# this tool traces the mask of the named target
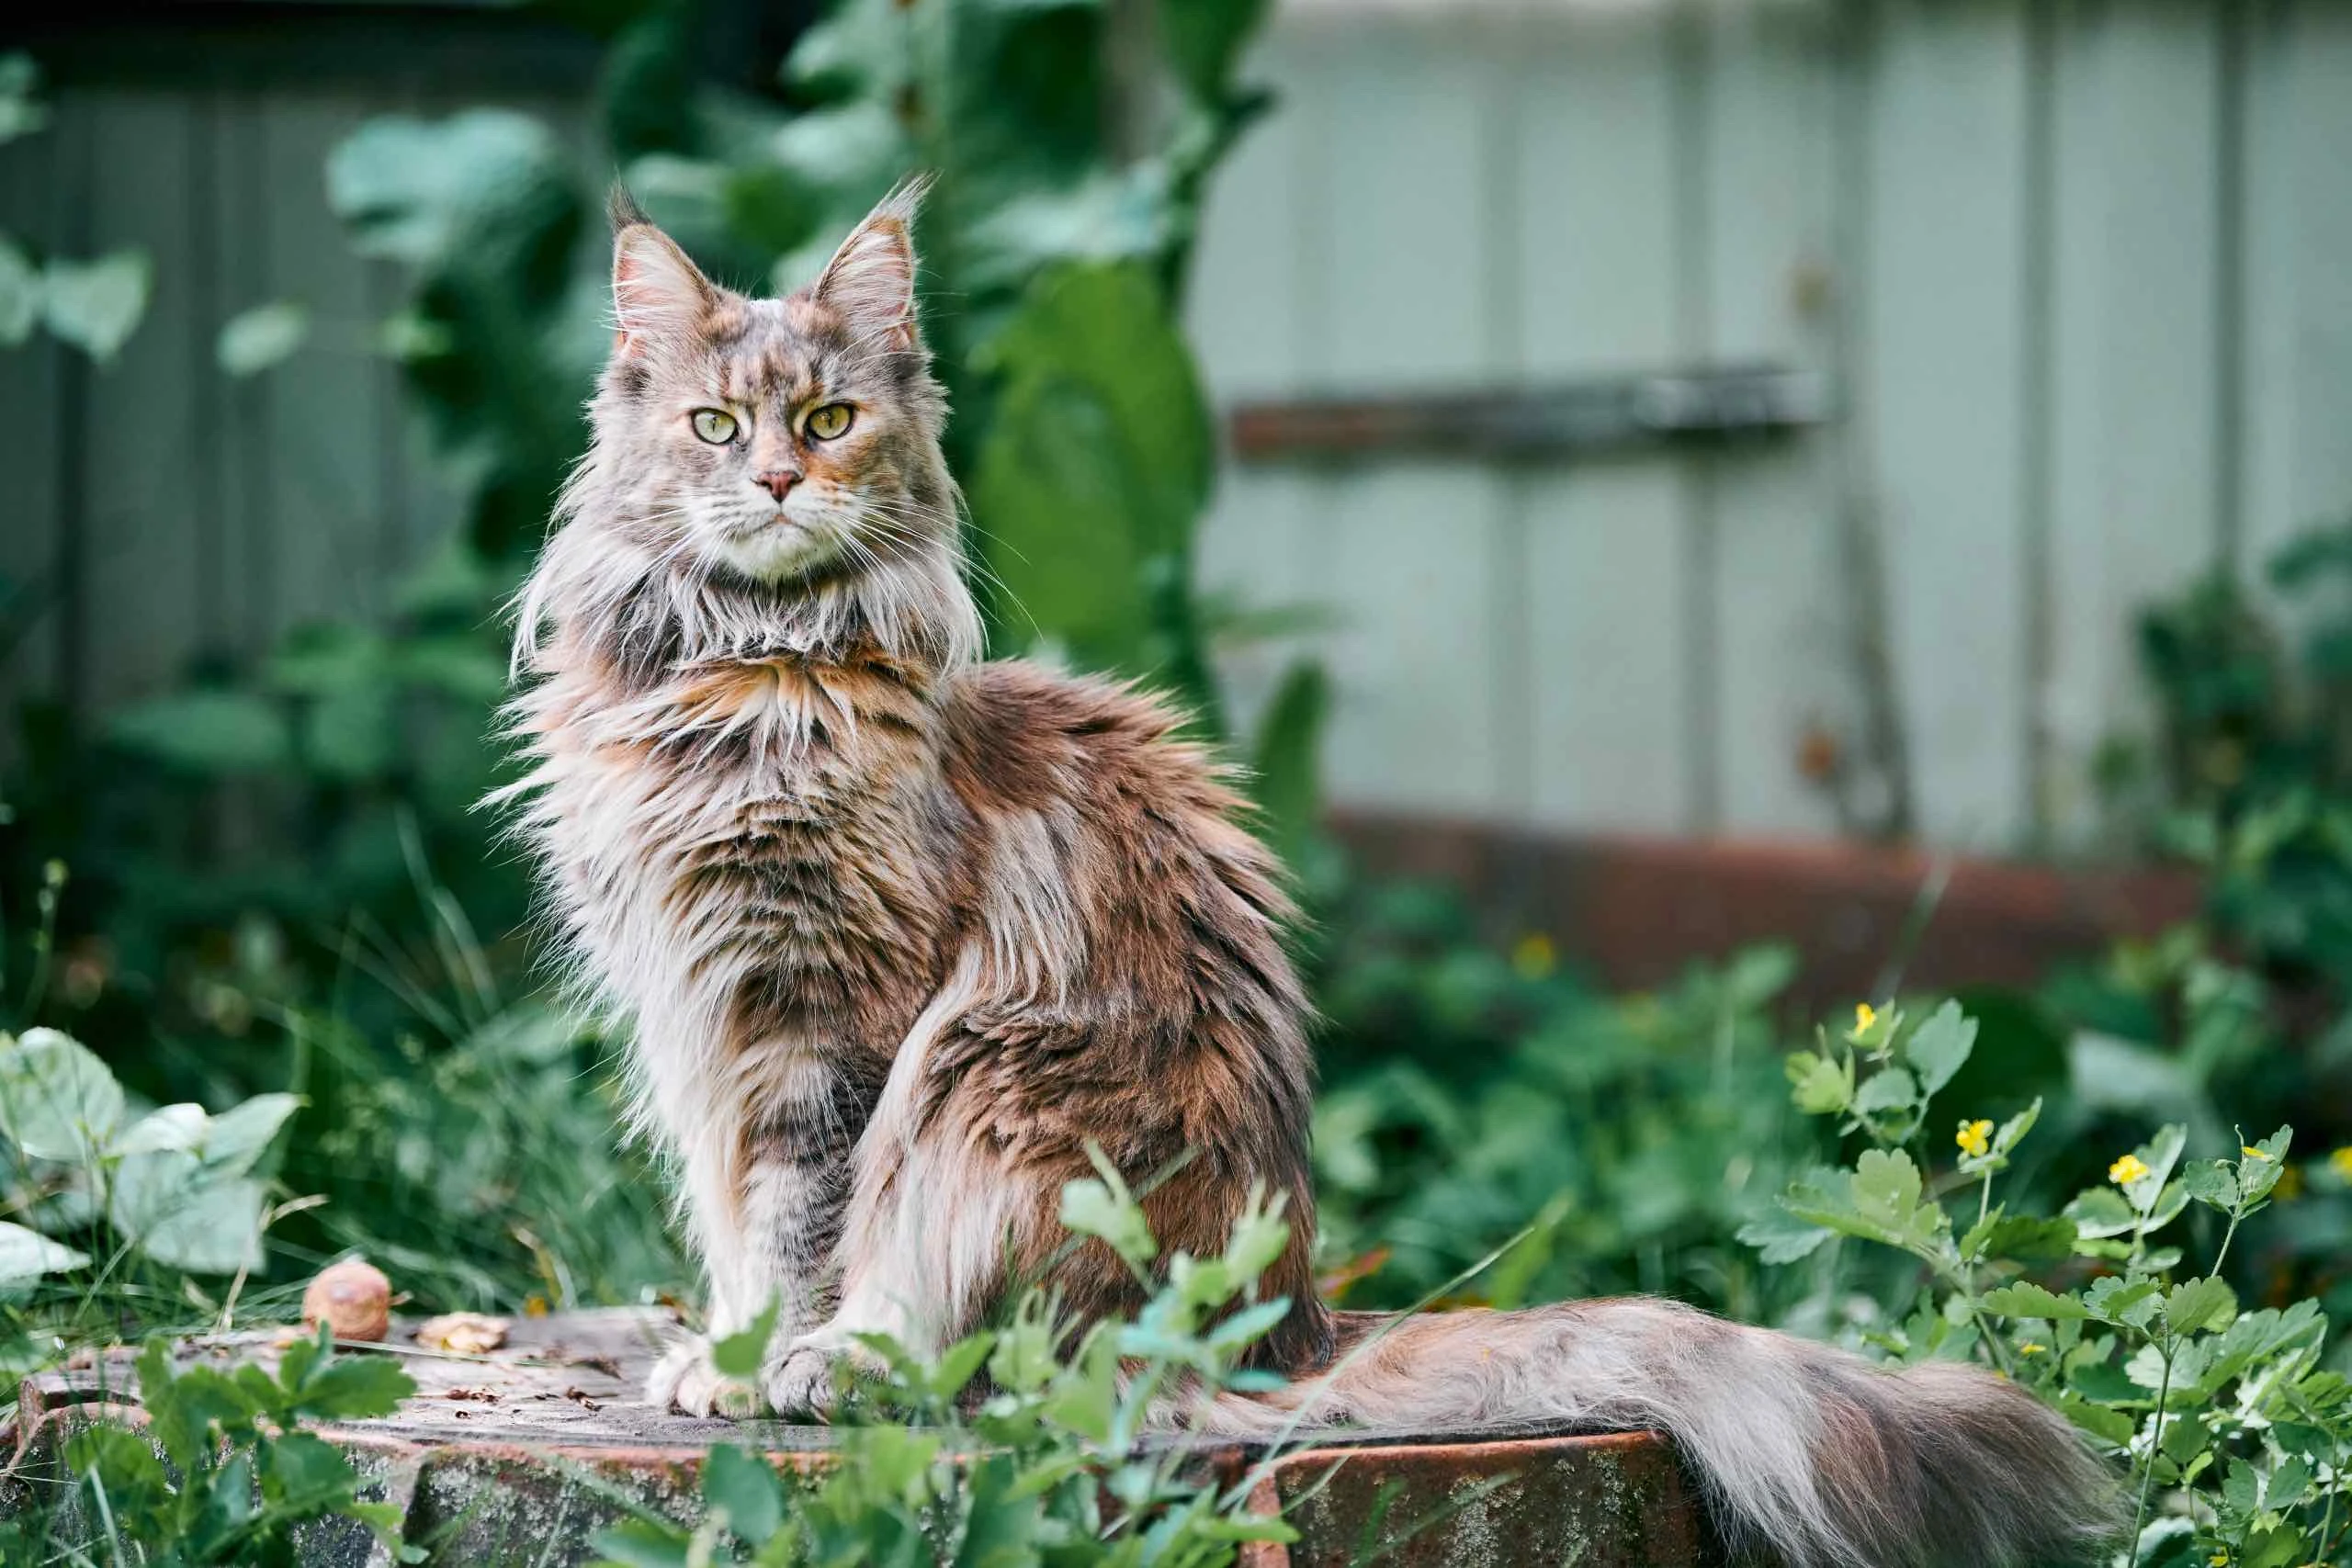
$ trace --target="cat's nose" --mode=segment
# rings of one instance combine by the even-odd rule
[[[777,502],[782,503],[791,488],[804,477],[799,471],[792,469],[777,469],[760,474],[752,481],[767,491]]]

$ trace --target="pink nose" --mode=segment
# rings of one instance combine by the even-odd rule
[[[790,490],[803,476],[797,470],[785,469],[767,472],[757,476],[753,482],[763,488],[780,503],[785,500]]]

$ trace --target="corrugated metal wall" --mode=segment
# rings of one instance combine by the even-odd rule
[[[1758,358],[1828,374],[1849,416],[1819,433],[1759,449],[1512,466],[1416,459],[1347,470],[1268,464],[1234,474],[1210,536],[1211,578],[1258,597],[1326,602],[1345,618],[1329,643],[1340,695],[1329,766],[1340,798],[1587,828],[1679,831],[1825,831],[1837,815],[1798,767],[1803,737],[1816,724],[1853,757],[1865,729],[1875,619],[1921,821],[1934,839],[1984,848],[2082,841],[2096,826],[2090,765],[2103,739],[2144,718],[2129,634],[2133,609],[2220,558],[2256,562],[2303,526],[2352,513],[2352,8],[2322,1],[1890,2],[1482,10],[1291,23],[1264,61],[1287,102],[1219,187],[1193,315],[1218,392],[1230,399],[1450,383],[1485,386]]]
[[[1339,698],[1329,765],[1338,798],[1591,829],[1828,831],[1838,818],[1797,764],[1808,728],[1862,754],[1875,624],[1925,829],[1973,847],[2080,840],[2091,825],[2090,758],[2138,702],[2127,630],[2133,607],[2219,558],[2255,561],[2303,525],[2352,510],[2352,8],[2335,0],[1724,0],[1716,4],[1489,7],[1284,21],[1261,59],[1284,105],[1248,142],[1215,197],[1191,310],[1215,389],[1226,400],[1549,380],[1718,362],[1773,361],[1830,377],[1847,416],[1815,434],[1752,447],[1551,463],[1408,460],[1236,469],[1208,536],[1209,577],[1255,601],[1323,604]],[[163,259],[153,312],[110,370],[45,350],[0,353],[0,572],[54,581],[51,609],[7,679],[66,690],[93,711],[160,686],[200,655],[249,653],[300,619],[368,609],[447,516],[387,368],[365,345],[398,283],[350,256],[323,205],[324,151],[371,111],[446,107],[414,85],[375,92],[114,89],[65,94],[52,131],[0,148],[0,223],[72,254],[142,243]],[[211,369],[213,333],[236,310],[277,297],[309,301],[321,328],[295,360],[247,384]],[[1239,654],[1239,678],[1262,690],[1280,650]]]

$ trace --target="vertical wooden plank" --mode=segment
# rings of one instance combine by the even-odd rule
[[[2295,0],[2268,8],[2252,45],[2247,160],[2245,446],[2246,451],[2244,561],[2257,570],[2284,544],[2312,526],[2352,516],[2352,9],[2317,0]]]
[[[272,637],[305,622],[381,612],[390,587],[370,543],[385,529],[376,385],[382,371],[370,347],[373,327],[367,268],[326,205],[323,169],[330,151],[367,118],[364,103],[339,94],[279,96],[271,103],[262,164],[275,197],[263,216],[264,263],[237,302],[239,310],[283,299],[310,310],[313,330],[303,349],[259,379],[256,413],[275,457],[255,532],[272,539],[272,594],[265,622]]]
[[[1251,131],[1211,187],[1187,303],[1187,321],[1212,402],[1222,412],[1238,399],[1295,394],[1306,381],[1320,252],[1311,245],[1302,221],[1314,167],[1308,139],[1322,124],[1294,30],[1280,27],[1258,51],[1248,70],[1248,79],[1276,83],[1282,96],[1274,112]],[[1312,604],[1329,609],[1329,584],[1316,568],[1312,540],[1324,485],[1312,475],[1278,467],[1245,467],[1227,463],[1199,538],[1196,575],[1206,593],[1247,612]],[[1316,639],[1289,637],[1223,642],[1216,652],[1229,724],[1247,743],[1290,661],[1313,646]]]
[[[1869,505],[1886,546],[1896,681],[1907,723],[1919,813],[1928,836],[1949,844],[1991,850],[2016,842],[2030,818],[2023,801],[2028,704],[2023,578],[2028,549],[2021,495],[2023,446],[2018,408],[2027,365],[2022,339],[2027,53],[2025,18],[2018,0],[1951,6],[1905,0],[1885,6],[1880,18],[1871,102],[1867,289],[1858,394],[1871,405]]]
[[[86,531],[77,590],[86,604],[77,660],[82,699],[92,714],[162,689],[183,671],[203,641],[203,541],[191,518],[198,473],[197,409],[213,392],[210,361],[193,353],[198,324],[211,314],[212,302],[199,293],[204,277],[187,265],[193,250],[188,194],[201,127],[188,95],[108,87],[86,94],[95,143],[91,229],[93,254],[138,246],[154,260],[155,287],[148,313],[114,364],[86,377]]]
[[[62,532],[53,460],[59,352],[41,335],[23,346],[0,351],[0,430],[7,433],[9,483],[0,504],[0,578],[11,598],[0,635],[14,638],[0,649],[0,771],[11,762],[23,704],[54,695],[58,688]],[[59,176],[68,152],[65,128],[53,123],[47,132],[0,146],[0,231],[34,259],[54,246],[60,227],[59,203],[72,195]]]
[[[1735,833],[1820,833],[1835,827],[1829,799],[1800,772],[1800,752],[1811,727],[1838,724],[1854,706],[1849,664],[1838,636],[1837,513],[1825,441],[1811,436],[1705,458],[1717,510],[1715,574],[1708,588],[1715,634],[1720,826]],[[1827,368],[1822,314],[1829,287],[1833,21],[1818,9],[1739,6],[1709,9],[1706,58],[1711,107],[1706,161],[1710,355],[1721,363],[1770,363],[1818,371]]]
[[[1673,459],[1657,457],[1535,470],[1520,481],[1527,530],[1522,615],[1528,630],[1529,813],[1539,822],[1579,829],[1676,829],[1689,825],[1698,792],[1684,708],[1691,675],[1690,521],[1684,475]],[[1518,62],[1510,88],[1518,107],[1515,229],[1522,329],[1519,372],[1532,381],[1623,371],[1671,363],[1684,348],[1677,306],[1677,151],[1669,21],[1660,8],[1613,15],[1554,14],[1525,18],[1512,51]]]
[[[2148,708],[2133,648],[2136,614],[2153,598],[2176,592],[2216,559],[2222,540],[2215,509],[2219,387],[2227,368],[2218,361],[2219,146],[2220,0],[2141,0],[2133,5],[2074,7],[2056,37],[2053,355],[2049,651],[2040,702],[2048,743],[2040,791],[2057,842],[2082,842],[2099,826],[2092,773],[2098,749],[2115,729],[2144,727]]]
[[[1480,284],[1493,264],[1486,197],[1495,83],[1487,41],[1476,22],[1440,28],[1426,19],[1363,21],[1315,35],[1309,50],[1317,99],[1328,106],[1310,231],[1324,233],[1322,307],[1303,369],[1310,381],[1370,389],[1476,380],[1493,372]],[[1476,465],[1384,464],[1323,485],[1312,534],[1343,624],[1329,643],[1335,701],[1326,763],[1333,798],[1345,803],[1491,813],[1500,797],[1504,716],[1497,709],[1495,677],[1505,658],[1489,600],[1501,525],[1501,481]]]

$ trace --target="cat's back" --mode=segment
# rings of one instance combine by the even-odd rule
[[[1085,990],[1107,987],[1150,1012],[1180,992],[1190,998],[1208,973],[1278,1012],[1300,1006],[1283,951],[1283,930],[1295,914],[1279,863],[1250,831],[1250,808],[1211,749],[1185,732],[1183,714],[1164,699],[1132,683],[1064,673],[1017,659],[967,666],[942,690],[943,780],[976,830],[978,883],[992,906],[986,919],[1001,934],[1057,956],[1048,965]]]

